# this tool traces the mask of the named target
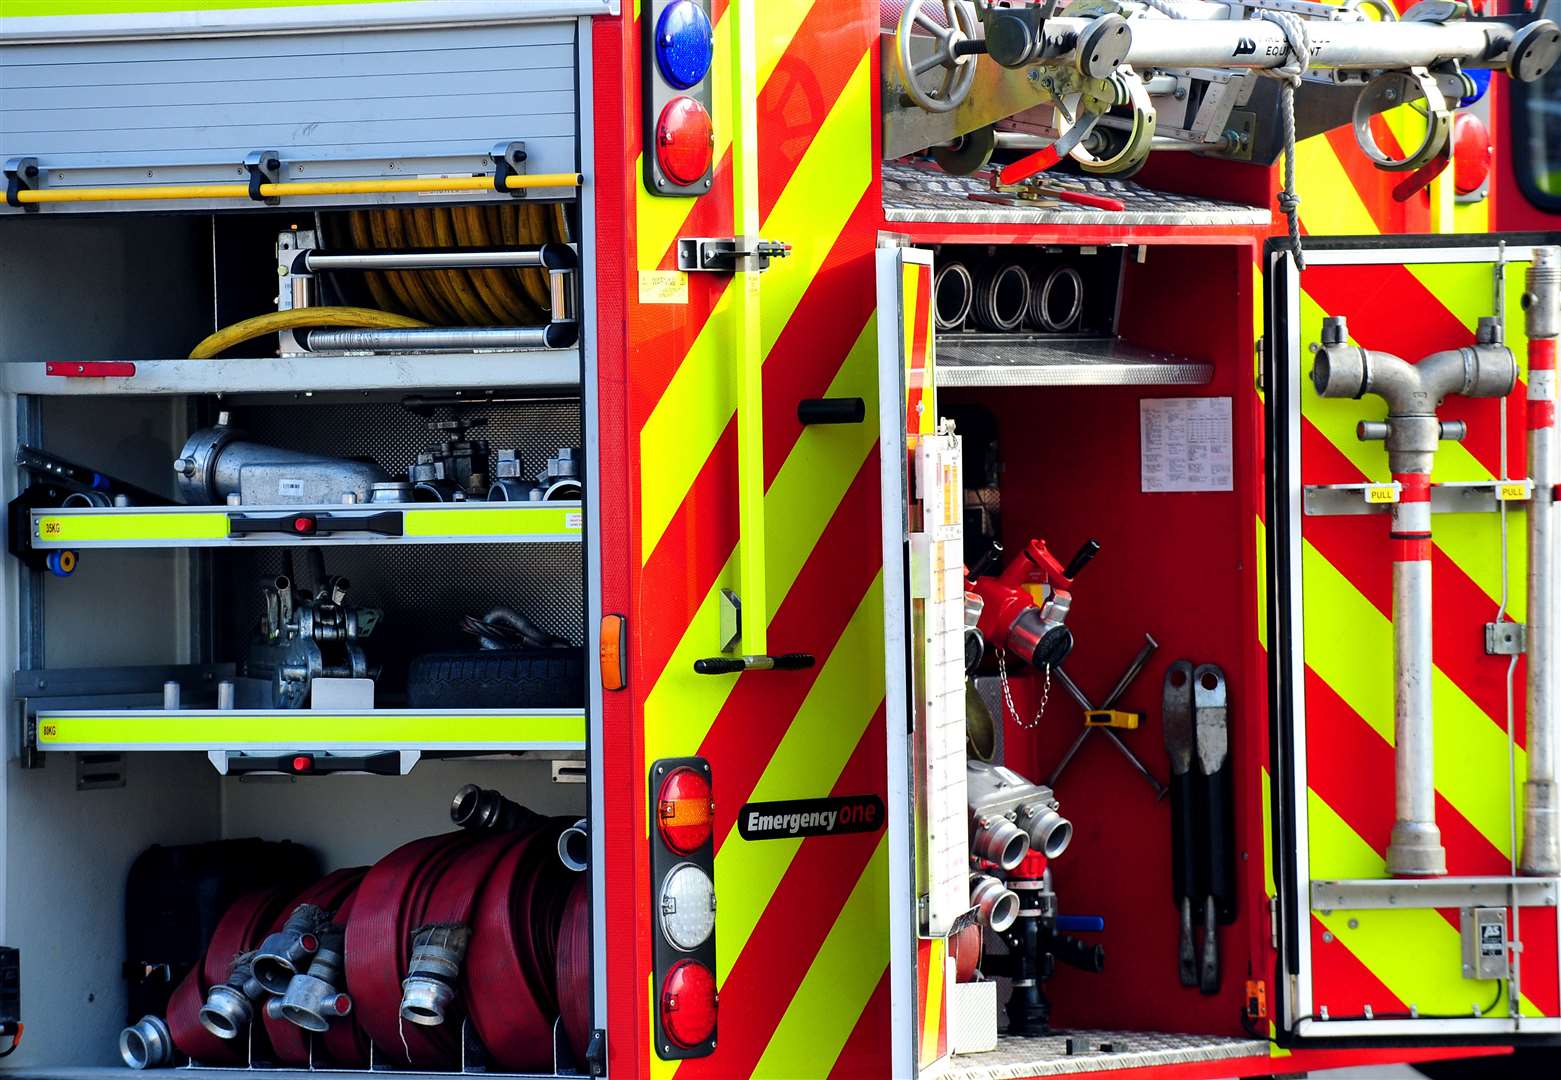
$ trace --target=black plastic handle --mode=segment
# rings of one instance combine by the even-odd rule
[[[402,511],[381,511],[376,513],[357,515],[338,515],[327,512],[302,511],[294,514],[258,516],[241,514],[229,514],[229,535],[283,533],[302,539],[339,532],[371,533],[386,536],[404,536]]]
[[[1092,538],[1085,541],[1072,558],[1064,570],[1064,576],[1071,579],[1077,576],[1100,551],[1101,545],[1096,539]]]
[[[805,399],[799,402],[797,409],[798,421],[804,425],[822,425],[859,424],[864,422],[866,414],[865,401],[859,397]]]
[[[695,673],[706,675],[736,674],[748,671],[799,670],[813,667],[816,662],[815,655],[801,652],[775,655],[760,654],[747,656],[700,658],[693,663]]]
[[[1204,804],[1204,834],[1202,842],[1206,848],[1204,863],[1206,894],[1214,899],[1220,924],[1229,924],[1234,921],[1236,904],[1236,868],[1232,805],[1233,797],[1231,768],[1227,763],[1210,776],[1199,774],[1198,781],[1202,788],[1202,800]]]
[[[1170,775],[1171,831],[1171,855],[1173,898],[1179,906],[1182,899],[1201,894],[1202,884],[1200,880],[1197,837],[1197,804],[1192,772],[1178,774],[1174,772]]]

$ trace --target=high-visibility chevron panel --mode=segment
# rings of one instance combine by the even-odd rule
[[[1392,560],[1387,515],[1302,516],[1298,581],[1305,674],[1308,850],[1303,854],[1302,879],[1381,878],[1394,811],[1394,688]],[[1506,618],[1522,621],[1525,604],[1525,516],[1522,503],[1510,504],[1504,528],[1498,513],[1434,514],[1432,524],[1432,680],[1437,814],[1451,874],[1505,873],[1521,839],[1512,823],[1509,763],[1520,785],[1525,773],[1522,664],[1509,674],[1509,658],[1484,654],[1483,627],[1504,603]],[[1302,486],[1388,481],[1390,472],[1384,445],[1357,439],[1358,422],[1385,418],[1387,406],[1380,398],[1322,399],[1311,386],[1308,343],[1319,341],[1325,315],[1346,315],[1354,343],[1410,359],[1472,343],[1477,322],[1499,305],[1522,377],[1525,346],[1519,302],[1524,265],[1508,266],[1500,295],[1491,263],[1428,263],[1404,266],[1313,266],[1301,277],[1299,341],[1302,347],[1300,469]],[[1311,912],[1313,1007],[1327,1006],[1334,1017],[1404,1010],[1469,1014],[1475,998],[1486,1008],[1498,989],[1462,980],[1457,912],[1423,910]],[[1469,438],[1440,444],[1432,483],[1487,482],[1500,475],[1525,476],[1525,407],[1522,384],[1506,401],[1448,399],[1438,415],[1467,422]],[[1360,178],[1334,154],[1338,139],[1303,143],[1314,172],[1333,176],[1332,203],[1312,211],[1328,231],[1373,232],[1382,223]],[[1536,934],[1522,961],[1547,971],[1556,965],[1555,945]],[[1524,994],[1519,1004],[1525,1015],[1555,1015],[1550,993],[1536,985],[1538,1000]],[[1508,675],[1514,707],[1508,716]]]
[[[735,829],[738,807],[752,801],[884,793],[882,596],[878,563],[877,330],[872,252],[881,218],[874,153],[876,21],[854,6],[817,0],[732,0],[717,7],[717,100],[735,109],[739,74],[729,64],[739,44],[753,49],[760,235],[791,246],[758,280],[757,346],[743,355],[763,368],[763,536],[743,539],[738,518],[737,391],[739,288],[720,276],[691,274],[689,305],[630,305],[629,449],[637,551],[631,624],[648,636],[637,643],[630,688],[642,713],[644,759],[699,753],[711,762],[717,811],[717,957],[721,1015],[718,1048],[707,1060],[647,1063],[654,1077],[805,1076],[864,1075],[888,1054],[886,850],[881,835],[748,841]],[[713,195],[697,200],[634,199],[633,251],[639,268],[667,267],[679,235],[732,235],[733,182],[745,160],[740,116],[717,114]],[[771,652],[806,651],[818,659],[814,669],[713,677],[694,674],[693,661],[719,653],[723,590],[754,603],[744,616],[768,623]],[[807,428],[794,420],[799,398],[864,398],[867,423]],[[739,552],[762,538],[763,588],[746,581]],[[753,37],[738,42],[745,17]]]

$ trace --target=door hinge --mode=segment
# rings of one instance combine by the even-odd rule
[[[691,237],[678,239],[677,266],[682,271],[709,272],[764,271],[768,268],[772,259],[788,257],[791,250],[790,244],[750,237],[710,238]]]
[[[1276,952],[1280,947],[1279,917],[1277,897],[1269,897],[1267,903],[1269,913],[1271,945]]]

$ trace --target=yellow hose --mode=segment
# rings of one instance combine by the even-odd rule
[[[360,307],[311,307],[269,313],[243,320],[221,329],[202,340],[190,353],[190,359],[210,359],[243,342],[281,331],[309,327],[387,328],[425,328],[427,323],[406,316]]]

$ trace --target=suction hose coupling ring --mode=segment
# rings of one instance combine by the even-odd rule
[[[165,1067],[171,1064],[173,1056],[173,1042],[168,1026],[161,1018],[149,1015],[144,1017],[137,1023],[124,1029],[118,1038],[118,1049],[123,1062],[133,1070]]]

